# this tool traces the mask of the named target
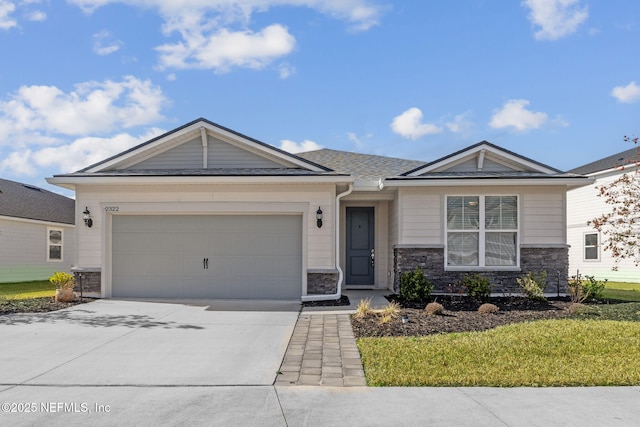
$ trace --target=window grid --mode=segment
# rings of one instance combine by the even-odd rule
[[[447,231],[446,267],[476,267],[480,268],[499,267],[517,267],[519,263],[518,241],[519,237],[519,203],[518,196],[510,195],[501,195],[495,196],[484,195],[480,196],[446,196],[447,211],[445,220]],[[461,221],[456,221],[454,217],[456,213],[464,212],[466,203],[473,203],[474,199],[478,202],[478,219],[476,229],[468,229],[464,214]],[[487,202],[496,206],[499,213],[496,218],[486,214]],[[457,255],[451,251],[451,245],[459,245],[462,241],[461,249]],[[473,249],[471,236],[476,236],[477,244]],[[512,213],[511,218],[503,216],[503,212]],[[511,201],[511,209],[504,205]],[[476,252],[474,256],[471,252],[474,248]],[[460,209],[460,201],[463,205]]]
[[[63,230],[58,228],[47,228],[47,243],[46,258],[47,262],[63,262]]]

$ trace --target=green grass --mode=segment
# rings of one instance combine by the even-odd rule
[[[640,302],[640,283],[616,282],[607,282],[603,291],[603,298],[608,299],[624,301],[631,301]]]
[[[55,286],[47,280],[40,281],[12,283],[0,283],[0,299],[2,298],[11,300],[20,299],[40,298],[45,297],[53,297],[55,294]]]
[[[357,341],[362,357],[368,385],[375,386],[565,386],[640,385],[640,322],[625,321],[568,319],[531,322],[503,326],[489,331],[438,335],[424,337],[362,338]]]

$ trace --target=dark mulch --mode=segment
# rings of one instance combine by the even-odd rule
[[[42,298],[35,298],[18,300],[6,299],[0,299],[0,315],[20,313],[33,313],[55,311],[60,309],[69,307],[86,302],[92,301],[92,299],[83,298],[83,300],[77,299],[75,301],[66,303],[60,302],[55,302],[54,297],[46,297]]]
[[[536,320],[565,318],[569,316],[571,303],[564,299],[553,299],[546,301],[535,301],[517,297],[506,297],[492,298],[489,302],[499,307],[499,312],[495,314],[481,314],[477,310],[481,303],[462,297],[438,296],[437,301],[445,307],[444,315],[428,315],[424,310],[426,303],[414,304],[403,304],[399,301],[403,307],[399,316],[387,323],[381,324],[378,316],[371,315],[361,320],[353,315],[351,321],[356,337],[405,336],[422,336],[443,333],[478,331],[488,330],[503,325]],[[407,323],[402,322],[401,315],[405,315],[408,319]],[[393,301],[393,296],[387,298]]]
[[[350,300],[346,295],[342,295],[340,299],[336,300],[311,301],[303,302],[303,306],[308,307],[323,307],[342,306],[346,306],[350,305]]]

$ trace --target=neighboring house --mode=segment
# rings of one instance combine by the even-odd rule
[[[604,198],[598,196],[598,187],[609,184],[625,173],[634,173],[638,168],[635,163],[638,157],[638,148],[633,148],[576,168],[569,172],[588,176],[595,180],[591,185],[570,190],[567,195],[567,210],[568,242],[571,246],[569,253],[570,276],[576,275],[578,271],[583,275],[591,275],[600,280],[606,279],[618,281],[640,282],[640,267],[636,266],[632,260],[621,260],[617,263],[612,259],[611,252],[603,249],[603,236],[587,222],[611,210],[612,206],[605,203]]]
[[[37,280],[45,279],[58,270],[69,272],[75,258],[75,239],[74,235],[75,201],[68,198],[31,185],[0,179],[0,283]]]
[[[85,285],[104,297],[226,298],[283,298],[309,300],[338,298],[343,288],[397,288],[399,274],[420,265],[441,293],[470,271],[490,275],[498,291],[515,290],[515,279],[528,271],[549,271],[548,291],[563,290],[567,278],[566,189],[589,183],[587,178],[564,173],[484,141],[431,163],[328,150],[294,155],[201,118],[120,154],[73,173],[53,176],[48,182],[76,191],[78,210],[88,208],[94,226],[78,226],[78,267],[85,269]]]

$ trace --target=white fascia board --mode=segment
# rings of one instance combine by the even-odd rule
[[[552,186],[564,185],[569,186],[584,186],[593,183],[592,179],[586,177],[584,178],[538,178],[506,179],[495,178],[487,179],[470,179],[466,178],[460,179],[451,178],[437,179],[421,179],[399,180],[385,181],[385,186],[390,187],[430,187],[483,186],[543,186],[547,185]]]
[[[309,170],[317,172],[324,172],[325,170],[296,158],[292,157],[285,153],[270,149],[269,147],[244,138],[236,134],[212,125],[203,121],[199,121],[176,132],[171,133],[150,143],[144,144],[138,148],[104,163],[102,163],[85,171],[89,173],[98,172],[110,169],[117,165],[122,165],[129,166],[154,155],[162,145],[169,143],[169,141],[178,139],[185,135],[193,134],[195,137],[199,134],[201,128],[205,128],[208,133],[214,136],[234,145],[248,150],[253,153],[265,156],[293,165]],[[150,156],[144,156],[144,152],[149,152]],[[136,157],[142,157],[137,160]]]
[[[558,173],[552,169],[546,168],[541,165],[511,154],[488,145],[483,144],[463,152],[455,156],[447,158],[441,161],[420,169],[407,176],[419,176],[429,172],[444,168],[448,166],[450,167],[462,162],[472,157],[483,150],[487,153],[491,153],[490,160],[498,162],[510,167],[508,163],[504,162],[500,162],[500,158],[506,159],[510,162],[520,165],[527,169],[550,174]]]
[[[604,176],[622,175],[629,172],[638,172],[640,169],[640,164],[634,164],[624,165],[624,167],[615,167],[608,169],[587,174],[585,176],[600,178]]]
[[[353,178],[349,176],[267,176],[235,176],[231,177],[227,176],[69,176],[65,177],[59,177],[47,178],[48,183],[66,188],[75,188],[76,185],[116,185],[137,184],[152,185],[175,184],[289,184],[348,183],[353,183]]]
[[[60,227],[64,227],[75,228],[74,224],[61,223],[42,220],[29,219],[25,218],[6,216],[0,215],[0,220],[7,220],[12,221],[29,223],[49,226]]]

